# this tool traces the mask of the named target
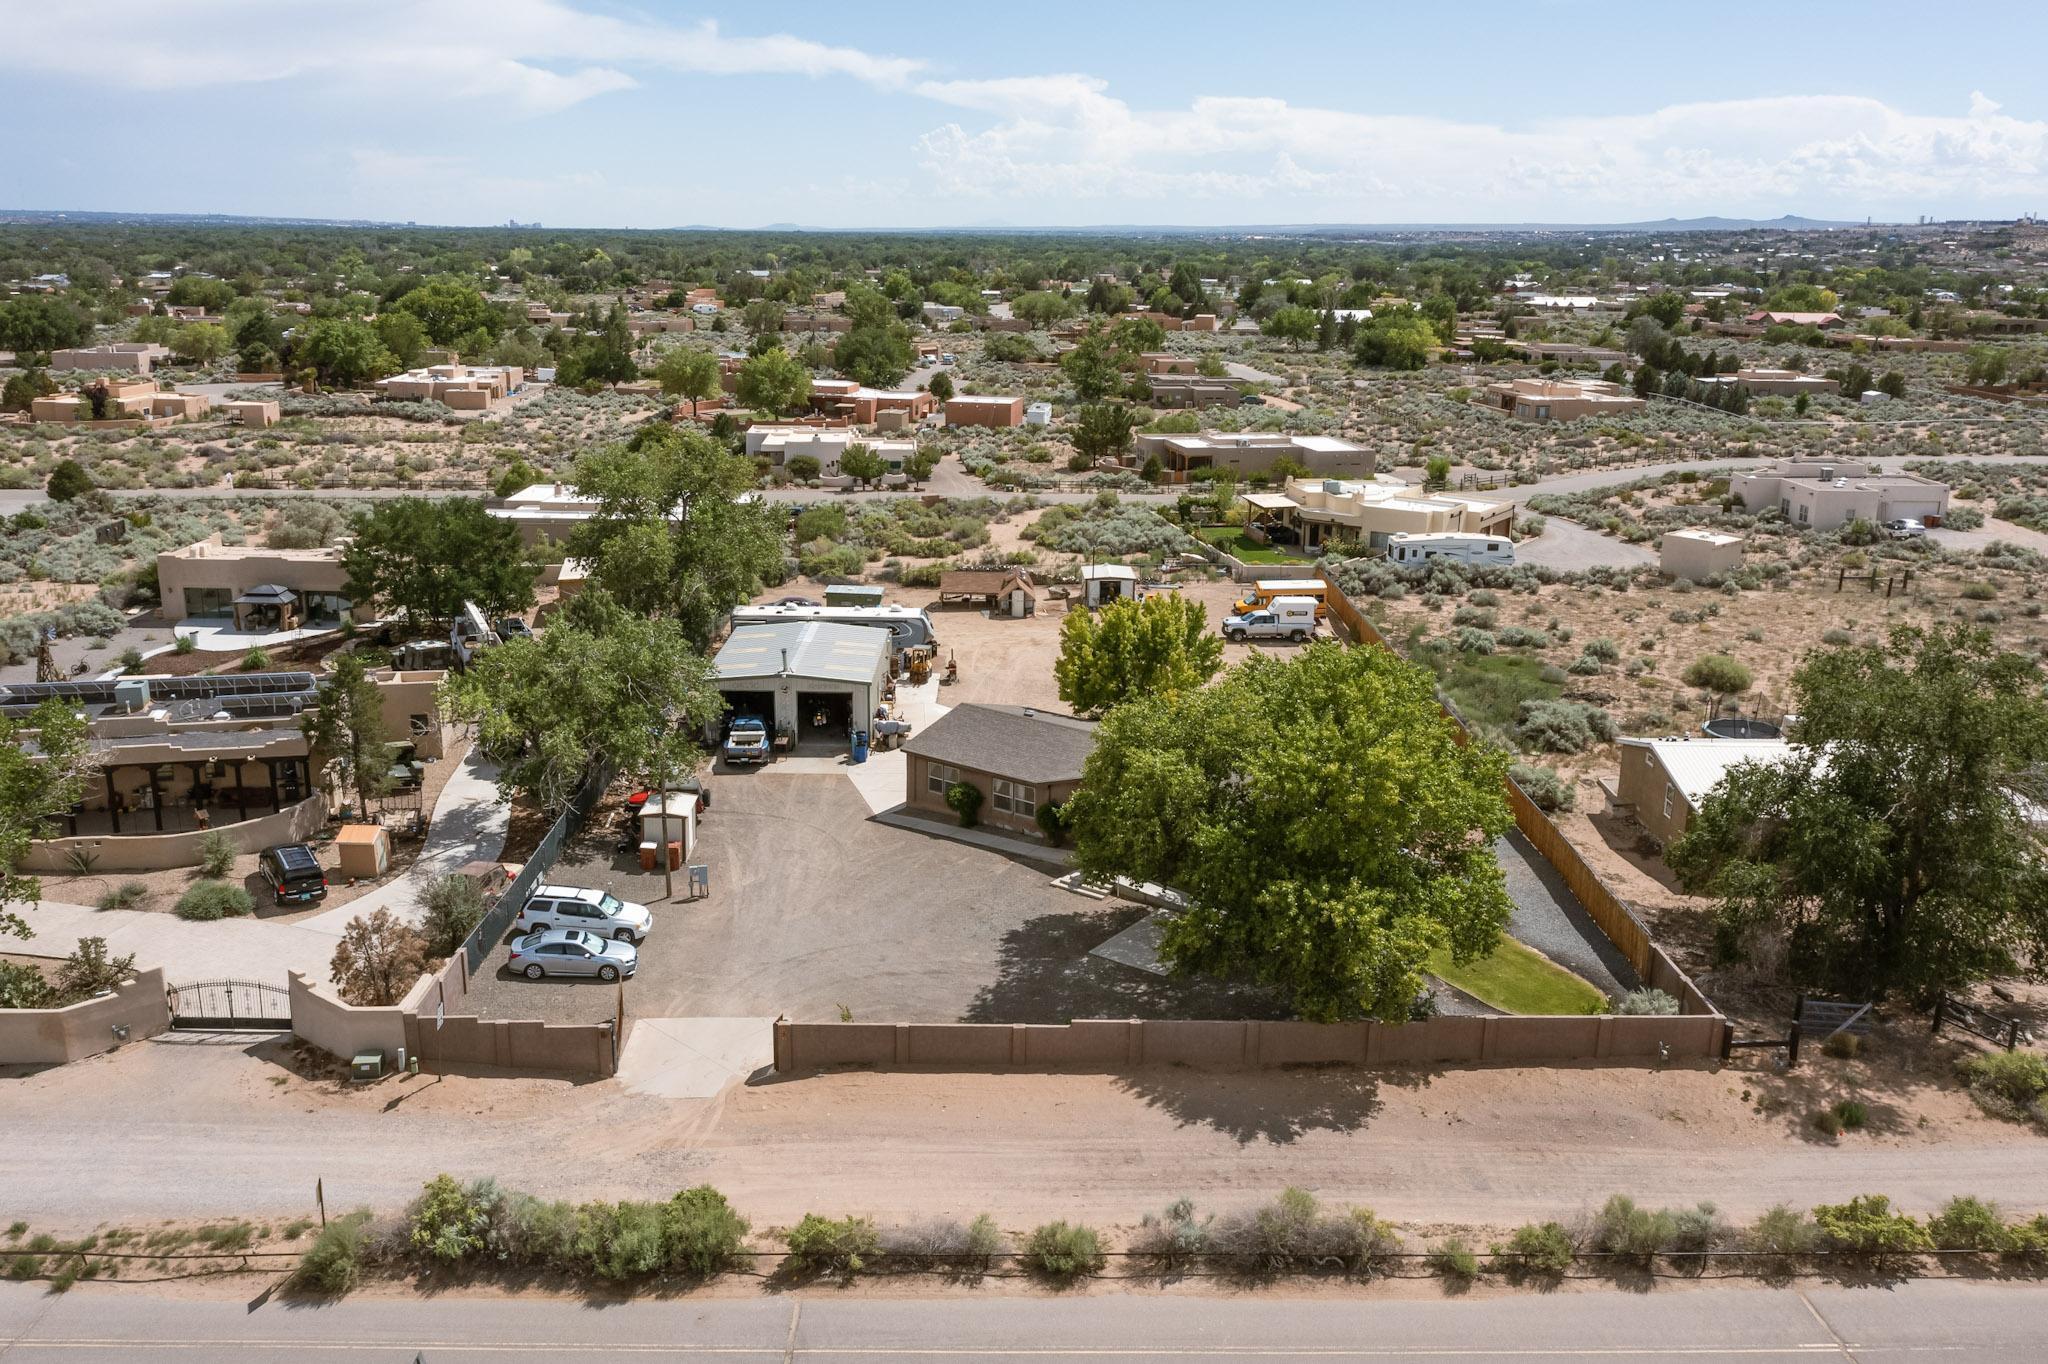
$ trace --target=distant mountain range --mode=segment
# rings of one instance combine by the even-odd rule
[[[1863,228],[1866,223],[1808,218],[1789,214],[1771,220],[1714,216],[1619,223],[1535,223],[1261,224],[1198,226],[1167,224],[1111,224],[1038,227],[992,222],[972,225],[917,228],[823,227],[779,222],[756,228],[730,229],[697,224],[654,230],[700,232],[852,233],[1070,235],[1138,235],[1371,237],[1450,234],[1537,235],[1598,233],[1635,235],[1760,230],[1806,231]],[[216,214],[0,209],[0,224],[59,225],[64,223],[217,226],[280,226],[362,228],[459,227],[484,230],[623,231],[642,229],[516,229],[497,224],[447,225],[375,220]]]

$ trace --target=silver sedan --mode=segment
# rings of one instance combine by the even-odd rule
[[[508,964],[511,970],[535,981],[547,976],[592,976],[608,982],[632,977],[637,969],[637,948],[629,942],[603,938],[581,929],[551,928],[513,940]]]

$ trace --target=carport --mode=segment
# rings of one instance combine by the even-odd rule
[[[794,735],[800,750],[842,752],[849,748],[849,730],[867,728],[887,689],[891,635],[888,627],[796,620],[737,626],[715,658],[719,689],[736,711],[745,707],[768,721],[776,733]]]

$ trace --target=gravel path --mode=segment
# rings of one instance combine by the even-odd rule
[[[1504,873],[1507,891],[1516,904],[1508,929],[1514,938],[1573,971],[1614,998],[1640,985],[1640,979],[1621,952],[1608,940],[1562,880],[1520,832],[1511,832],[1495,842],[1496,855]]]

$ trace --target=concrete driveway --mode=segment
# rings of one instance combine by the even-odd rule
[[[1518,541],[1515,545],[1516,563],[1545,566],[1560,570],[1582,570],[1598,566],[1633,567],[1656,565],[1657,554],[1645,546],[1631,544],[1556,516],[1546,516],[1544,533],[1537,538]]]

